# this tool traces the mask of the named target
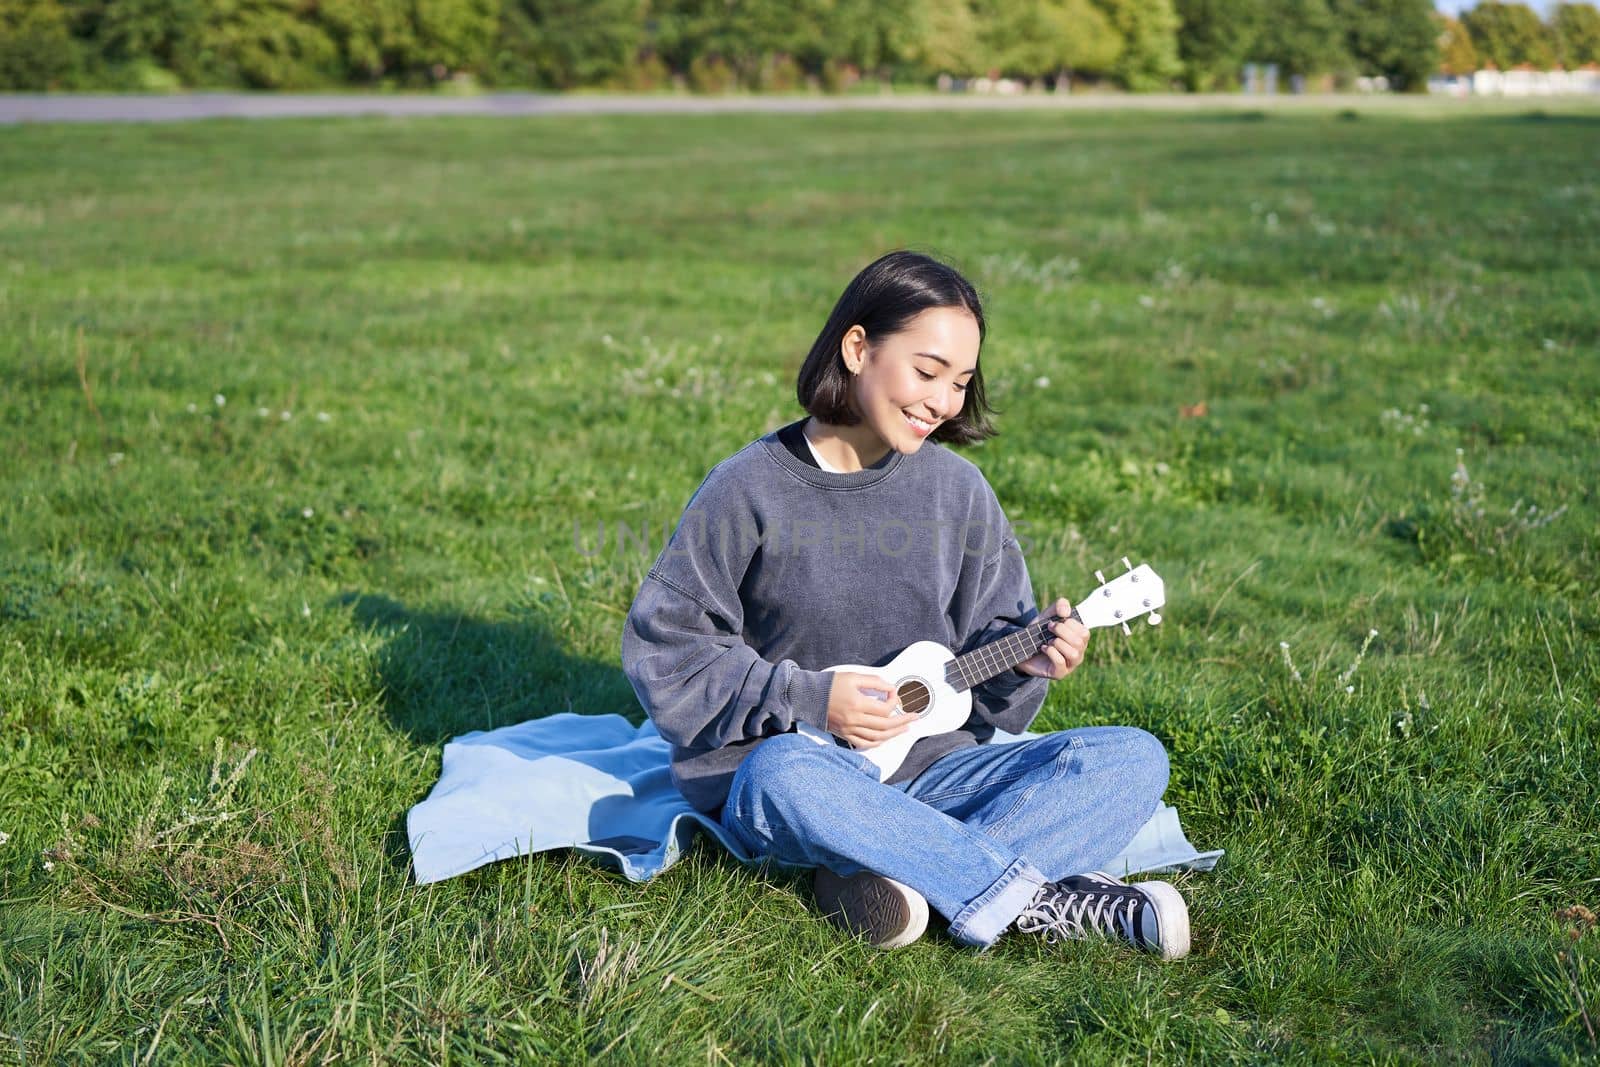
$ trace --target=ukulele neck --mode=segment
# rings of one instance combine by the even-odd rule
[[[955,658],[946,663],[946,682],[958,692],[968,690],[1004,673],[1033,656],[1053,635],[1049,628],[1064,619],[1053,614],[1041,615],[1021,629]],[[1078,613],[1075,607],[1068,618],[1077,619]]]

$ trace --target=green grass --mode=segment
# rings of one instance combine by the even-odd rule
[[[1599,933],[1569,941],[1553,911],[1600,901],[1600,679],[1596,473],[1600,466],[1600,112],[1444,109],[1392,114],[902,114],[271,122],[0,129],[0,833],[0,1062],[165,1061],[1038,1062],[1576,1060],[1596,1054],[1579,1008],[1600,1005]],[[888,955],[843,938],[813,913],[804,876],[746,870],[707,845],[644,887],[564,853],[506,862],[424,889],[409,880],[402,816],[432,786],[447,737],[558,711],[640,715],[619,663],[620,624],[653,552],[593,550],[596,524],[649,523],[654,550],[711,464],[796,414],[793,372],[842,286],[873,255],[902,244],[952,256],[981,285],[992,317],[985,366],[1003,435],[970,452],[1027,538],[1036,592],[1076,597],[1124,553],[1163,572],[1170,598],[1161,628],[1095,636],[1086,668],[1053,688],[1037,726],[1134,723],[1170,746],[1173,801],[1198,847],[1228,850],[1216,873],[1182,878],[1197,936],[1192,957],[1166,966],[1104,944],[1051,949],[1015,935],[981,957],[938,935]]]

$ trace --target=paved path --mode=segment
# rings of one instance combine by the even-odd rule
[[[575,114],[729,113],[734,112],[808,113],[865,110],[979,110],[1002,109],[1084,110],[1310,109],[1347,108],[1392,111],[1475,109],[1500,105],[1518,108],[1583,106],[1583,99],[1461,100],[1427,96],[1314,94],[1266,97],[1237,94],[1046,94],[1009,96],[925,93],[848,96],[779,96],[573,95],[529,93],[494,93],[470,96],[197,92],[159,95],[35,94],[0,94],[0,123],[37,122],[167,121],[238,117],[497,115],[520,116]]]

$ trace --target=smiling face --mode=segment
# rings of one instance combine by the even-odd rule
[[[863,420],[857,426],[836,428],[869,464],[868,454],[880,457],[889,449],[913,454],[939,424],[960,415],[978,360],[981,337],[976,319],[963,308],[939,307],[920,312],[897,333],[869,341],[860,326],[851,327],[841,343],[841,356],[851,374],[851,404]]]

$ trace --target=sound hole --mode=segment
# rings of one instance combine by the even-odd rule
[[[927,684],[914,679],[901,684],[896,691],[901,703],[901,709],[903,714],[923,715],[931,705],[932,696]]]

